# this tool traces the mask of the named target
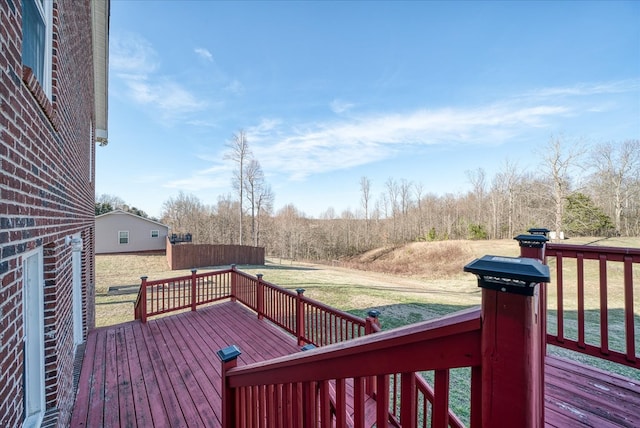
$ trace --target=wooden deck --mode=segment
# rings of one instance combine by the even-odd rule
[[[144,324],[138,321],[97,329],[90,333],[86,346],[71,427],[220,427],[221,388],[220,363],[214,352],[232,344],[238,345],[242,352],[238,364],[244,365],[300,351],[295,339],[267,321],[261,321],[240,303],[226,302],[197,310],[152,320]],[[548,357],[546,367],[546,418],[548,427],[640,427],[640,384],[626,379],[559,359]]]

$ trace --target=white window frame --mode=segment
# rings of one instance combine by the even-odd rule
[[[24,254],[22,258],[23,262],[23,321],[25,328],[24,344],[25,354],[25,389],[24,393],[25,413],[25,419],[23,423],[23,428],[40,427],[45,411],[45,375],[44,352],[44,265],[42,248],[41,247]],[[35,261],[35,269],[30,265],[29,261]]]
[[[151,230],[151,238],[159,238],[159,230]],[[154,235],[155,232],[155,237]]]
[[[22,0],[22,5],[27,2],[33,3],[40,15],[40,18],[43,20],[45,28],[45,33],[44,50],[41,54],[43,57],[43,76],[38,76],[38,70],[34,70],[35,75],[48,99],[52,100],[52,41],[53,37],[52,33],[53,27],[53,0]],[[23,33],[23,44],[25,37]]]
[[[119,245],[128,245],[130,242],[130,234],[128,230],[126,231],[118,231],[118,241]],[[126,234],[126,242],[122,242],[122,240],[123,236],[120,234]]]

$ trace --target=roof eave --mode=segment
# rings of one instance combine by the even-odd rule
[[[94,78],[95,118],[95,141],[101,146],[106,146],[108,143],[108,74],[109,42],[109,20],[110,0],[92,0],[91,4],[92,10],[92,22]]]

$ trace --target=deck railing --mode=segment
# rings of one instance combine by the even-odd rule
[[[634,276],[640,276],[640,249],[576,245],[550,243],[546,245],[546,260],[552,271],[552,283],[548,286],[556,288],[556,297],[546,304],[547,311],[555,311],[549,317],[551,328],[547,327],[546,343],[633,367],[640,368],[640,363],[635,329],[640,327],[634,308]],[[613,299],[624,304],[611,305]],[[613,278],[623,278],[616,282]]]
[[[231,289],[232,269],[198,274],[196,270],[192,270],[192,275],[165,279],[161,279],[149,281],[147,276],[141,277],[141,285],[134,306],[134,317],[145,323],[148,317],[186,309],[196,310],[197,306],[228,298],[231,296]]]
[[[223,366],[223,426],[323,426],[370,426],[374,423],[378,426],[443,427],[463,425],[455,417],[451,417],[448,404],[449,388],[449,369],[461,367],[472,367],[471,414],[472,424],[479,423],[479,412],[481,395],[480,310],[475,308],[438,319],[362,337],[348,342],[321,347],[314,350],[243,367]],[[415,372],[435,370],[435,386],[432,390]],[[375,398],[375,410],[366,409],[367,396]],[[395,374],[400,366],[404,372]]]
[[[256,312],[259,318],[266,318],[286,331],[296,336],[299,344],[327,345],[362,336],[367,333],[365,320],[321,303],[304,296],[304,289],[298,289],[294,292],[264,281],[261,273],[255,277],[239,271],[233,266],[229,269],[198,274],[196,270],[192,270],[192,275],[149,281],[147,277],[141,277],[141,286],[134,307],[135,318],[146,322],[148,317],[186,309],[196,310],[198,306],[229,298],[237,300]]]

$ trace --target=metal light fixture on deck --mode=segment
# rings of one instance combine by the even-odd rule
[[[535,287],[538,283],[545,282],[549,282],[550,278],[548,266],[542,264],[539,260],[528,258],[507,257],[499,256],[486,255],[481,258],[475,260],[464,267],[464,271],[475,274],[478,278],[478,286],[482,288],[530,296],[534,294]]]
[[[69,246],[70,245],[73,252],[79,252],[83,250],[83,242],[81,238],[79,237],[73,237],[69,235],[65,237],[65,245]]]

